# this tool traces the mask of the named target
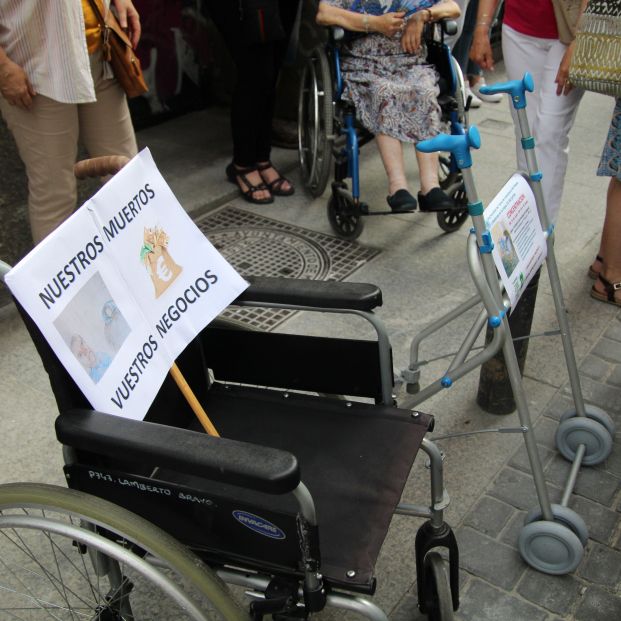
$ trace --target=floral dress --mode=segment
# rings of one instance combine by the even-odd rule
[[[401,47],[401,33],[389,38],[379,33],[371,33],[355,39],[343,49],[341,63],[345,85],[343,99],[355,105],[358,118],[364,127],[375,134],[384,134],[405,142],[415,143],[436,135],[441,131],[440,110],[437,100],[439,93],[437,72],[426,60],[426,49],[424,45],[414,54],[405,53]],[[337,7],[348,10],[355,3],[360,4],[360,0],[321,0]]]
[[[621,182],[621,98],[617,98],[609,130],[604,147],[597,172],[597,176],[606,176],[615,177]]]

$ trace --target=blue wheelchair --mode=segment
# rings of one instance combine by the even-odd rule
[[[334,175],[327,207],[328,218],[334,232],[341,237],[354,240],[363,232],[363,216],[392,214],[391,210],[371,210],[368,204],[361,200],[359,168],[359,149],[373,139],[373,135],[358,123],[354,107],[341,99],[345,84],[340,67],[341,47],[353,35],[340,28],[330,28],[328,42],[313,49],[306,62],[300,84],[298,104],[298,152],[303,181],[309,193],[315,198],[324,194],[333,168]],[[452,134],[461,134],[467,126],[467,111],[469,103],[466,99],[462,73],[444,40],[445,35],[455,34],[456,22],[447,20],[428,27],[425,36],[428,61],[438,70],[440,93],[438,102],[442,112],[442,119]],[[461,174],[451,155],[440,154],[440,187],[454,200],[454,209],[436,213],[438,224],[446,233],[457,231],[468,218],[467,201]],[[345,181],[351,177],[351,192]]]

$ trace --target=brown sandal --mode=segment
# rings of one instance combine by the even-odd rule
[[[283,176],[269,160],[267,163],[261,164],[257,164],[257,169],[267,187],[274,196],[291,196],[295,190],[289,179]],[[273,168],[278,177],[269,183],[261,173],[269,169],[269,168]],[[283,190],[281,186],[285,183],[289,183],[290,186],[288,190]]]
[[[598,270],[593,269],[592,264],[588,269],[588,274],[589,278],[595,280],[598,278],[599,272]],[[595,259],[594,264],[596,262],[603,263],[603,258],[602,256],[598,254]]]
[[[612,304],[621,307],[621,300],[617,300],[614,295],[618,292],[621,293],[621,282],[611,283],[600,274],[599,273],[598,279],[602,284],[604,288],[604,293],[597,290],[594,284],[591,290],[591,295],[594,299]]]
[[[226,174],[228,181],[236,185],[239,189],[244,199],[250,203],[257,204],[269,204],[274,202],[273,196],[262,198],[254,198],[254,192],[265,190],[269,191],[271,189],[264,183],[255,186],[247,179],[246,175],[259,170],[255,167],[238,168],[231,162],[226,168]],[[240,184],[239,179],[246,185],[247,189],[243,190]]]

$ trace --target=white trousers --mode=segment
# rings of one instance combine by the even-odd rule
[[[569,150],[569,132],[573,124],[576,112],[583,93],[582,89],[574,89],[567,95],[557,96],[555,79],[562,59],[567,47],[557,39],[544,39],[524,35],[503,24],[502,31],[502,49],[508,80],[520,80],[526,71],[530,72],[534,79],[535,88],[533,93],[527,93],[527,104],[526,111],[531,133],[535,140],[535,153],[540,171],[543,175],[542,186],[546,209],[550,222],[555,224],[560,208]],[[516,135],[517,164],[519,169],[526,171],[526,160],[521,147],[519,128],[515,111],[510,103]]]

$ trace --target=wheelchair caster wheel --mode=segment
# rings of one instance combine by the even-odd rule
[[[579,539],[583,547],[586,546],[588,538],[588,529],[582,517],[577,513],[568,507],[556,504],[550,504],[555,523],[561,524],[569,528]],[[540,507],[535,507],[526,516],[524,522],[525,525],[543,520],[543,514]]]
[[[525,526],[520,533],[518,540],[518,547],[521,555],[525,562],[535,569],[544,573],[554,575],[564,575],[572,572],[578,567],[584,552],[584,548],[577,535],[568,527],[558,522],[544,521],[535,521]]]
[[[426,600],[425,605],[425,611],[430,621],[452,621],[454,618],[451,591],[444,562],[440,554],[432,551],[427,554],[424,560],[424,591]]]
[[[616,432],[616,427],[614,422],[608,413],[599,407],[589,404],[585,404],[585,410],[586,418],[594,420],[598,422],[604,426],[613,438]],[[566,411],[561,415],[560,420],[561,422],[568,419],[578,417],[576,410],[572,408]]]
[[[467,198],[464,183],[459,173],[454,172],[448,173],[445,178],[440,181],[440,187],[454,202],[457,208],[437,213],[437,222],[440,228],[447,233],[451,233],[457,231],[468,218],[469,214],[467,207]]]
[[[360,215],[357,211],[352,198],[339,193],[334,193],[329,199],[327,207],[327,213],[330,224],[333,230],[340,236],[346,239],[353,240],[358,238],[362,231],[364,226]]]
[[[555,444],[560,453],[569,461],[573,461],[578,448],[582,443],[586,448],[582,462],[586,465],[596,465],[607,459],[612,449],[612,437],[609,431],[605,426],[593,419],[584,417],[574,417],[561,421],[555,435]]]

